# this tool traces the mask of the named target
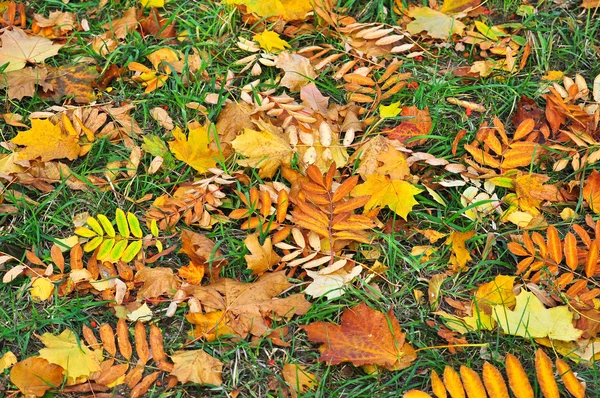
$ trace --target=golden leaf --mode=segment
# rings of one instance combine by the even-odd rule
[[[555,362],[556,364],[557,371],[561,378],[565,386],[570,393],[576,398],[584,398],[586,389],[585,385],[580,382],[575,375],[568,364],[558,357]]]
[[[507,386],[500,371],[497,368],[486,361],[483,366],[483,378],[484,384],[488,393],[491,397],[496,397],[501,398],[505,397],[508,398],[509,394]]]
[[[240,154],[247,157],[247,159],[237,159],[239,165],[259,168],[259,176],[262,178],[272,177],[281,165],[289,165],[291,160],[292,150],[287,137],[279,132],[273,125],[263,124],[266,129],[262,131],[257,131],[250,129],[244,129],[244,133],[240,135],[234,140],[231,143],[235,151]]]
[[[560,398],[560,394],[558,388],[554,375],[553,365],[552,362],[546,353],[539,347],[535,355],[535,360],[536,376],[540,385],[540,389],[545,398]]]
[[[56,336],[49,333],[45,333],[38,337],[46,347],[39,351],[40,357],[46,359],[48,362],[56,364],[62,367],[69,378],[75,379],[82,376],[88,376],[94,372],[100,370],[98,356],[79,341],[71,330],[65,329],[60,335]]]
[[[598,170],[594,170],[588,177],[584,185],[582,192],[582,196],[583,200],[587,202],[593,212],[600,215],[600,174]]]
[[[486,397],[486,391],[482,381],[479,375],[473,370],[461,364],[460,373],[464,389],[469,397]]]
[[[209,168],[216,167],[216,160],[219,156],[218,152],[214,151],[209,148],[209,134],[207,126],[196,126],[191,123],[188,127],[189,133],[187,138],[178,126],[172,131],[175,141],[169,142],[169,148],[176,158],[186,163],[196,170],[200,173],[207,172]]]
[[[60,125],[55,125],[47,119],[31,119],[32,128],[30,130],[22,131],[10,142],[26,147],[18,151],[19,160],[32,160],[40,157],[42,162],[46,162],[55,159],[65,158],[72,160],[78,157],[80,152],[79,139],[78,135],[64,134],[61,129]]]
[[[278,33],[266,30],[261,33],[253,35],[253,40],[259,43],[260,47],[267,51],[272,53],[280,51],[291,47],[287,41],[281,39]]]
[[[386,176],[374,175],[368,175],[366,181],[362,184],[355,187],[352,192],[352,196],[370,196],[369,200],[365,205],[365,210],[376,208],[388,207],[406,220],[408,214],[412,209],[412,207],[418,203],[413,197],[422,191],[406,181],[396,180],[392,180]]]
[[[13,366],[10,373],[10,379],[13,384],[16,385],[23,394],[41,397],[54,386],[58,388],[63,381],[63,368],[40,357],[29,357]]]
[[[247,263],[247,268],[252,270],[252,275],[260,275],[269,270],[280,261],[280,258],[273,250],[270,236],[266,238],[263,245],[261,246],[258,239],[258,235],[252,234],[247,236],[244,242],[251,254],[243,256]]]
[[[310,12],[313,8],[311,2],[300,0],[226,0],[225,4],[244,5],[249,13],[255,13],[258,17],[269,18],[276,18],[280,17],[287,21],[298,20],[304,20],[306,13]]]
[[[445,243],[451,246],[452,255],[450,259],[451,269],[456,272],[459,272],[467,269],[466,263],[472,259],[469,251],[466,247],[466,241],[475,235],[475,230],[466,232],[452,231],[447,239]]]
[[[313,374],[306,371],[306,367],[301,365],[286,363],[283,367],[282,374],[284,379],[290,388],[291,393],[293,398],[297,397],[299,393],[304,393],[310,390],[314,390],[318,384],[318,378]]]
[[[449,366],[446,365],[444,369],[443,376],[444,384],[450,395],[454,398],[466,398],[464,388],[462,383],[460,377],[456,371]]]

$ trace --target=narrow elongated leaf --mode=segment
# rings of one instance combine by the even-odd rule
[[[576,398],[584,398],[586,389],[584,385],[579,381],[572,371],[570,367],[566,362],[559,358],[555,360],[557,370],[567,390]]]
[[[93,217],[89,216],[91,217],[88,217],[86,222],[89,227],[99,235],[102,236],[104,235],[104,231],[97,220]]]
[[[130,232],[126,216],[122,209],[118,208],[115,215],[115,219],[119,233],[123,237],[127,238],[130,236]]]
[[[151,232],[153,236],[158,237],[159,233],[159,232],[156,219],[152,219],[151,222],[150,226]]]
[[[279,223],[283,222],[285,219],[289,205],[289,199],[288,194],[286,190],[282,189],[278,194],[277,202],[276,217],[276,221]]]
[[[90,229],[89,229],[85,227],[76,227],[74,231],[75,234],[80,236],[89,238],[96,237],[98,234]]]
[[[537,349],[535,359],[536,376],[540,386],[540,388],[545,398],[560,398],[560,394],[558,388],[554,375],[553,365],[552,362],[546,353],[541,349]]]
[[[437,398],[447,398],[447,394],[446,389],[442,381],[439,376],[435,370],[431,370],[431,380],[432,388],[433,392]]]
[[[129,212],[127,214],[127,219],[129,223],[130,229],[134,237],[138,238],[142,238],[143,234],[142,230],[141,230],[139,221],[133,213]]]
[[[89,241],[84,245],[83,250],[86,252],[90,252],[94,250],[103,242],[104,238],[103,236],[96,236],[96,237]]]
[[[463,385],[460,378],[459,374],[455,370],[449,366],[445,366],[443,377],[444,383],[448,392],[452,398],[466,398]]]
[[[104,241],[100,246],[97,256],[98,259],[102,261],[108,259],[113,248],[116,240],[111,238]]]
[[[578,264],[577,249],[577,243],[575,235],[570,232],[565,236],[564,243],[564,250],[565,258],[567,265],[571,270],[575,270]]]
[[[338,186],[333,195],[332,202],[337,202],[349,195],[349,194],[354,188],[358,182],[358,176],[354,176],[347,179],[339,186]]]
[[[132,348],[129,336],[128,328],[126,322],[124,318],[120,318],[117,324],[116,332],[119,350],[122,356],[127,360],[131,359],[132,353]]]
[[[123,261],[127,263],[133,260],[138,253],[139,253],[142,248],[142,244],[143,245],[141,240],[137,240],[132,242],[127,246],[127,247],[122,254],[121,259],[121,261]]]
[[[598,241],[597,239],[593,241],[590,246],[588,254],[586,260],[585,269],[585,273],[588,278],[594,275],[599,256],[598,249]]]
[[[101,325],[99,329],[100,337],[103,347],[110,356],[115,357],[117,353],[117,348],[115,342],[115,336],[113,331],[110,325],[105,323]]]
[[[561,241],[557,229],[553,226],[549,226],[547,230],[547,243],[548,253],[550,257],[556,264],[560,264],[562,260],[562,248]]]
[[[490,398],[510,398],[507,386],[500,371],[496,367],[489,363],[485,361],[483,368],[483,381]]]
[[[403,394],[403,398],[431,398],[431,395],[419,390],[410,390]]]
[[[142,364],[146,364],[150,357],[150,353],[149,346],[147,338],[145,326],[142,322],[138,321],[135,326],[134,331],[134,336],[135,342],[136,352],[138,356],[139,360]]]
[[[460,370],[460,374],[464,388],[468,397],[471,398],[486,398],[486,393],[485,388],[481,379],[479,375],[473,370],[461,364]]]
[[[98,214],[97,217],[105,232],[109,237],[114,238],[116,235],[115,231],[113,226],[109,219],[104,215],[102,214]]]
[[[513,354],[507,354],[505,361],[507,374],[510,388],[516,398],[534,398],[534,394],[526,373],[523,368],[521,362]]]
[[[127,246],[128,241],[126,240],[121,240],[116,242],[110,252],[110,261],[115,262],[121,258]]]

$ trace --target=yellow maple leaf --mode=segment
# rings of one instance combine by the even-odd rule
[[[279,35],[275,32],[265,30],[261,33],[257,34],[253,36],[253,40],[259,43],[260,47],[269,52],[277,52],[285,49],[286,48],[291,48],[290,44],[286,41],[281,39]]]
[[[46,347],[39,351],[40,357],[45,359],[49,362],[60,366],[64,369],[67,376],[74,379],[81,377],[87,377],[92,373],[100,370],[99,361],[97,354],[91,351],[86,345],[81,342],[71,330],[65,329],[60,335],[56,336],[49,333],[45,333],[38,337]]]
[[[387,106],[381,105],[380,105],[379,109],[381,118],[388,118],[395,117],[399,115],[402,109],[401,105],[400,107],[400,102],[396,102]]]
[[[303,0],[226,0],[224,3],[234,5],[244,5],[248,13],[253,13],[260,17],[267,18],[281,18],[288,21],[295,20],[301,20],[305,18],[305,15],[313,9],[312,2]]]
[[[416,35],[423,31],[433,38],[445,40],[454,34],[462,35],[466,26],[463,23],[454,17],[432,9],[428,7],[417,7],[409,12],[409,16],[416,19],[407,25],[407,29],[411,34]]]
[[[31,119],[32,127],[30,130],[22,131],[14,138],[10,141],[18,145],[25,146],[25,148],[19,150],[18,153],[19,160],[31,160],[40,157],[43,163],[54,159],[66,158],[72,160],[78,157],[80,153],[79,136],[71,134],[66,134],[62,132],[60,125],[55,125],[47,119]]]
[[[365,210],[369,210],[375,208],[382,208],[387,206],[392,210],[405,219],[414,205],[419,204],[413,197],[422,191],[406,181],[396,180],[391,180],[388,176],[374,175],[368,175],[365,183],[359,185],[354,188],[351,194],[354,196],[363,196],[367,195],[371,197],[365,206]]]
[[[531,338],[542,338],[546,337],[557,340],[564,341],[574,341],[579,339],[584,332],[573,327],[573,314],[567,305],[546,309],[540,300],[532,293],[522,289],[520,294],[516,298],[516,306],[512,311],[505,306],[499,305],[493,307],[493,313],[496,320],[500,325],[506,334]]]
[[[251,254],[244,256],[247,263],[247,267],[252,270],[252,275],[261,275],[280,261],[280,257],[273,251],[272,247],[271,238],[267,237],[263,245],[260,245],[257,234],[251,234],[246,238],[244,242]]]
[[[196,170],[200,173],[208,172],[208,169],[216,166],[216,160],[219,156],[218,152],[212,150],[208,147],[209,143],[209,135],[207,127],[195,124],[188,125],[189,133],[187,138],[178,126],[172,131],[175,141],[169,142],[169,148],[176,158],[186,163]]]
[[[466,248],[465,241],[471,238],[475,235],[475,230],[471,231],[465,232],[452,231],[447,239],[445,243],[452,246],[450,248],[452,252],[450,260],[450,267],[452,271],[457,272],[466,270],[466,263],[472,259],[468,249]]]
[[[21,69],[25,66],[27,62],[34,63],[42,62],[47,58],[57,54],[62,45],[57,45],[47,38],[39,36],[29,36],[22,30],[14,26],[12,30],[5,30],[1,37],[2,45],[0,48],[0,65],[8,63],[8,66],[4,69],[4,73]]]
[[[516,277],[503,275],[497,275],[493,281],[480,285],[475,295],[475,300],[476,306],[487,314],[491,315],[491,305],[503,305],[507,307],[515,306],[516,300],[513,290],[514,281]]]
[[[264,178],[272,177],[273,175],[282,164],[289,165],[292,153],[293,152],[287,137],[276,130],[274,126],[269,127],[266,123],[261,126],[266,129],[262,131],[256,131],[248,128],[244,129],[244,133],[231,142],[232,146],[236,152],[247,157],[247,159],[240,159],[237,161],[239,165],[259,168],[259,177]]]

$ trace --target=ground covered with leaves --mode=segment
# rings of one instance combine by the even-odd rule
[[[209,1],[117,0],[0,2],[0,89],[5,94],[0,149],[0,396],[176,397],[197,396],[248,397],[344,396],[421,397],[592,397],[600,387],[600,283],[600,172],[600,4],[598,0],[540,2],[459,0],[416,2],[385,0],[235,0]]]

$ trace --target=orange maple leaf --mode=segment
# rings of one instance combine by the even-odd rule
[[[344,362],[350,362],[357,366],[368,365],[377,365],[390,370],[398,370],[408,367],[416,357],[416,353],[412,347],[405,342],[405,333],[401,332],[399,322],[392,313],[385,314],[374,310],[363,303],[353,308],[348,309],[342,314],[341,325],[321,321],[302,326],[307,333],[309,340],[322,343],[320,360],[333,364],[338,364]]]

